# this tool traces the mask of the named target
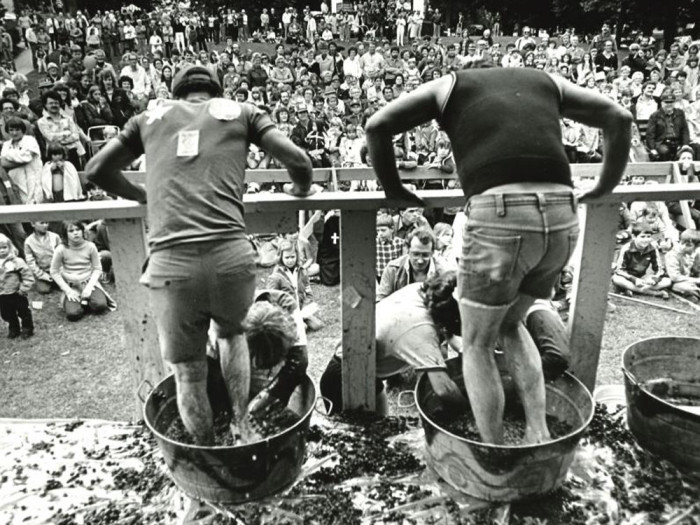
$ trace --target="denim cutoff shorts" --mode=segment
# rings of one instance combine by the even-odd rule
[[[573,192],[561,192],[487,194],[475,195],[470,198],[465,209],[467,221],[463,231],[463,246],[459,266],[459,297],[474,303],[490,306],[503,306],[513,303],[520,293],[537,298],[549,298],[560,272],[568,262],[577,242],[579,231],[577,213],[577,200]]]
[[[174,363],[205,359],[208,328],[212,319],[219,325],[221,338],[243,333],[242,323],[253,300],[255,288],[256,269],[253,246],[247,238],[240,238],[183,244],[155,251],[151,254],[140,282],[148,287],[158,331],[162,356],[167,362]]]

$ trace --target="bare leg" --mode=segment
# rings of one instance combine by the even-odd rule
[[[506,365],[514,381],[519,396],[524,408],[526,421],[526,428],[523,444],[541,443],[549,439],[550,435],[546,422],[546,393],[541,360],[538,350],[523,322],[526,312],[534,301],[533,297],[520,295],[517,302],[510,309],[501,328],[501,339]]]
[[[207,393],[207,361],[195,361],[172,364],[175,376],[177,395],[177,402],[180,415],[186,429],[195,439],[198,445],[214,445],[213,418],[212,410]]]
[[[462,358],[465,385],[478,430],[484,442],[498,444],[503,443],[503,415],[505,399],[502,383],[494,354],[494,349],[502,320],[510,306],[495,306],[480,305],[462,298],[459,305],[462,322],[463,353]]]
[[[249,399],[250,381],[250,359],[247,341],[244,335],[239,334],[226,338],[219,338],[218,343],[222,372],[232,405],[234,420],[244,442],[249,441],[250,431],[247,408]]]

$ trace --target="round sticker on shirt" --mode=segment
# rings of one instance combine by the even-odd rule
[[[219,120],[224,120],[229,121],[238,117],[241,113],[241,108],[238,103],[227,99],[214,99],[209,106],[209,112],[211,116]]]

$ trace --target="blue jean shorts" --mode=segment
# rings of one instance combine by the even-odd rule
[[[184,244],[156,251],[151,254],[145,271],[140,282],[148,287],[151,302],[158,330],[161,352],[165,360],[172,363],[205,359],[207,335],[211,319],[219,325],[221,337],[227,337],[243,333],[242,323],[253,300],[255,288],[256,269],[253,246],[247,238]]]
[[[484,194],[471,197],[465,209],[467,220],[463,233],[463,246],[459,266],[459,297],[476,304],[492,306],[503,306],[513,303],[520,293],[537,298],[549,298],[560,272],[568,262],[577,242],[579,231],[577,213],[577,200],[572,192],[565,192]]]

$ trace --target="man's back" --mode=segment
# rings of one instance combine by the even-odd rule
[[[248,142],[258,143],[263,134],[274,126],[271,120],[254,106],[217,98],[204,102],[169,101],[129,121],[119,139],[137,156],[145,152],[149,170],[146,183],[149,206],[149,244],[153,250],[185,242],[196,242],[226,238],[236,238],[244,235],[243,207],[242,200]]]

